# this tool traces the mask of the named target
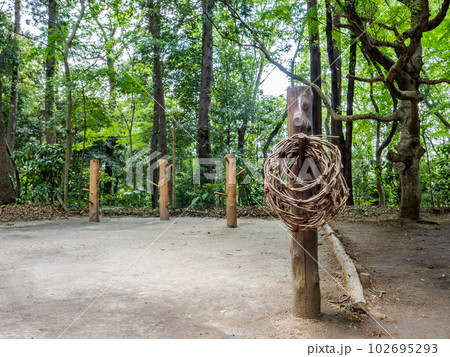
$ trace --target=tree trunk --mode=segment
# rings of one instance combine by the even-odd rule
[[[347,205],[354,205],[353,189],[352,174],[352,146],[353,126],[353,122],[346,122],[345,150],[345,154],[344,156],[345,160],[343,163],[343,170],[344,178],[346,182],[349,189],[349,196],[347,201]],[[350,35],[351,47],[350,45],[349,64],[349,74],[354,76],[356,71],[357,47],[357,37],[352,32]],[[347,108],[346,115],[353,115],[354,95],[355,81],[352,77],[348,80],[347,99]]]
[[[70,34],[69,38],[65,41],[63,55],[64,67],[67,92],[67,103],[66,126],[66,142],[65,161],[62,178],[63,200],[65,207],[67,207],[68,199],[68,189],[69,171],[72,153],[72,126],[71,124],[73,103],[72,94],[72,83],[69,64],[69,50],[71,45],[85,12],[85,5],[84,0],[80,0],[81,8],[79,15]]]
[[[342,113],[341,106],[341,62],[336,40],[333,37],[333,25],[337,22],[337,18],[333,18],[330,0],[326,0],[326,27],[327,49],[331,72],[331,101],[332,107],[335,112],[340,114]],[[342,121],[331,120],[331,135],[335,137],[331,139],[331,142],[337,146],[341,152],[342,160],[345,164],[345,141],[343,135]]]
[[[114,59],[111,53],[112,49],[108,48],[110,47],[109,40],[111,39],[107,39],[105,43],[105,47],[107,48],[106,61],[108,70],[107,75],[108,73],[109,90],[110,100],[109,98],[110,104],[110,108],[113,110],[115,106],[114,93],[115,93],[116,85],[116,80],[114,63]]]
[[[46,65],[45,63],[46,73],[45,96],[45,108],[44,112],[45,124],[45,135],[47,144],[51,144],[55,142],[55,137],[54,128],[52,122],[54,106],[54,86],[53,81],[55,73],[56,60],[55,51],[56,41],[54,32],[55,30],[57,10],[56,0],[49,0],[48,7],[48,19],[47,52]]]
[[[19,64],[13,68],[11,86],[10,108],[7,130],[7,142],[11,152],[14,150],[14,146],[16,129],[17,118],[18,100],[19,73]],[[21,0],[15,0],[15,21],[14,32],[17,37],[20,33],[20,24]]]
[[[7,148],[5,127],[4,126],[3,110],[2,99],[2,81],[0,77],[0,204],[6,204],[15,203],[16,195],[12,186],[9,175],[10,159]]]
[[[212,16],[213,0],[202,0],[203,21],[202,36],[202,58],[201,79],[199,108],[198,131],[198,152],[199,158],[211,158],[210,128],[211,96],[212,91],[213,69],[213,61],[212,57],[213,53],[213,41],[212,24],[209,19]]]
[[[404,218],[414,220],[420,220],[420,214],[421,192],[419,168],[420,159],[425,152],[424,148],[420,145],[420,130],[418,106],[418,101],[400,101],[401,121],[401,133],[399,142],[394,146],[397,152],[389,151],[387,159],[395,163],[394,167],[400,174],[401,189],[400,218]]]
[[[378,195],[378,205],[381,206],[385,206],[386,203],[385,198],[385,191],[382,184],[382,176],[381,157],[381,153],[379,149],[380,145],[381,127],[381,122],[377,122],[376,135],[376,157],[375,166],[376,184]]]
[[[321,88],[321,56],[319,39],[318,12],[317,0],[310,0],[307,4],[310,22],[309,33],[310,57],[310,67],[311,71],[310,76],[311,82],[314,83]],[[313,135],[322,135],[322,116],[321,110],[322,110],[320,97],[314,92],[312,107]]]
[[[421,190],[420,186],[419,167],[420,160],[425,151],[420,144],[420,124],[418,112],[418,104],[423,96],[419,91],[421,80],[421,73],[423,65],[422,38],[425,32],[432,31],[438,27],[446,17],[450,2],[447,0],[443,2],[439,11],[431,20],[430,16],[429,1],[418,0],[400,1],[409,8],[410,14],[409,28],[402,33],[394,42],[385,41],[377,42],[369,33],[365,27],[363,18],[357,13],[355,2],[346,1],[346,16],[352,29],[357,35],[366,53],[377,66],[377,71],[382,66],[387,74],[383,79],[384,84],[393,97],[400,100],[400,107],[395,111],[396,119],[401,122],[401,133],[399,142],[395,146],[396,152],[390,151],[387,156],[388,160],[395,162],[394,168],[400,173],[401,191],[400,217],[415,220],[420,219]],[[380,49],[390,47],[394,49],[397,58],[393,59],[388,53]]]
[[[106,144],[105,153],[105,154],[107,158],[105,161],[105,174],[107,174],[112,180],[113,176],[113,166],[114,154],[116,147],[117,141],[117,137],[113,136],[109,136],[111,137],[108,137],[105,143]],[[104,188],[106,193],[110,195],[114,194],[113,193],[113,183],[111,180],[107,180],[109,181],[105,183]]]
[[[150,169],[152,170],[152,174],[150,180],[154,181],[153,178],[156,178],[158,174],[157,161],[158,156],[164,157],[168,154],[167,141],[165,107],[161,57],[161,50],[158,42],[160,39],[160,5],[151,0],[149,3],[150,16],[149,17],[149,25],[150,31],[154,40],[153,51],[153,79],[154,85],[153,92],[154,96],[153,117],[153,122],[151,148]],[[153,207],[157,207],[159,192],[152,187],[152,203]],[[158,146],[160,150],[157,156]]]
[[[176,197],[176,123],[175,118],[174,116],[172,123],[172,164],[171,185],[171,195],[172,199],[171,201],[172,207],[176,207],[177,206]]]
[[[430,164],[429,155],[429,151],[427,147],[426,141],[427,139],[422,129],[422,137],[426,152],[426,158],[428,170],[430,176],[430,180],[429,185],[430,195],[431,207],[435,208],[434,196],[433,189],[433,182],[431,178],[432,174],[432,170]]]
[[[167,140],[167,135],[164,94],[163,79],[163,73],[161,57],[161,49],[158,43],[160,40],[160,20],[161,16],[160,9],[160,5],[151,0],[150,3],[151,15],[149,21],[151,33],[154,40],[153,51],[153,70],[154,92],[154,113],[157,117],[159,122],[159,145],[162,157],[168,155]]]
[[[83,112],[83,144],[80,162],[79,188],[78,197],[78,207],[81,208],[82,194],[83,172],[84,168],[85,152],[86,144],[87,122],[86,101],[86,99],[84,87],[82,87],[83,110]]]
[[[400,101],[400,111],[401,131],[400,140],[395,146],[397,153],[390,151],[387,156],[388,160],[395,162],[394,166],[400,174],[401,189],[400,218],[415,220],[420,220],[421,188],[419,167],[421,158],[426,150],[421,146],[420,139],[419,100],[419,94],[413,99]],[[414,52],[411,53],[405,65],[396,80],[400,91],[409,91],[419,93],[419,85],[418,78],[420,78],[421,70],[423,66],[423,57],[421,39],[423,34],[421,33],[411,40],[411,44],[416,44]],[[411,13],[411,26],[419,26],[421,19],[421,2],[417,0],[413,2],[414,9]]]
[[[382,175],[381,158],[383,150],[388,146],[394,137],[398,126],[398,122],[393,122],[391,129],[388,135],[384,141],[379,145],[377,144],[376,156],[376,168],[377,188],[379,196],[379,205],[385,205],[386,203],[385,196],[385,192],[382,183]],[[378,123],[377,128],[377,142],[379,142],[379,127],[381,123]]]
[[[244,152],[245,136],[247,128],[248,122],[248,118],[245,116],[243,119],[242,125],[241,126],[238,130],[238,152],[241,157],[244,157]]]
[[[62,180],[63,194],[63,201],[66,207],[68,202],[68,183],[69,171],[72,153],[72,127],[71,123],[72,115],[72,109],[73,105],[71,84],[70,69],[67,56],[64,59],[65,76],[67,89],[67,103],[66,126],[66,140],[65,161]]]

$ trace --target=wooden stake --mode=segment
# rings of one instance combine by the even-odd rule
[[[159,159],[159,171],[160,179],[158,184],[160,191],[159,203],[160,213],[160,220],[169,220],[169,209],[168,207],[169,203],[169,199],[168,166],[168,162],[164,159]]]
[[[294,298],[293,312],[294,316],[304,318],[316,318],[320,316],[321,298],[320,291],[318,265],[318,235],[316,230],[304,231],[297,231],[292,232],[292,240],[290,249],[292,266],[292,278]],[[312,90],[308,87],[290,87],[287,92],[288,124],[288,137],[301,133],[308,135],[312,134],[312,99],[313,95]],[[304,148],[300,147],[306,143],[303,139],[300,143],[299,158],[297,164],[293,169],[295,175],[298,175],[305,158],[304,153]],[[300,193],[297,197],[303,199],[309,198],[313,193],[309,191]],[[302,213],[299,209],[293,208],[293,212],[298,214]],[[295,180],[290,183],[295,187]]]
[[[90,175],[89,198],[89,222],[99,222],[99,160],[90,160]]]
[[[227,205],[226,209],[227,217],[227,227],[232,228],[237,227],[237,219],[236,188],[236,161],[235,154],[225,154],[226,164],[226,185]]]

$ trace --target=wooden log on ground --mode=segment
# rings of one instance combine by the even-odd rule
[[[297,230],[292,233],[291,249],[292,279],[294,299],[293,310],[294,316],[304,318],[316,318],[320,316],[321,308],[321,300],[319,279],[318,256],[318,235],[316,230],[303,231]],[[288,136],[290,137],[301,132],[309,136],[312,132],[312,117],[311,106],[313,93],[309,87],[290,87],[287,92],[288,124]],[[296,167],[293,168],[294,174],[297,176],[305,159],[304,154],[304,150],[301,150]],[[313,192],[303,192],[296,197],[306,199],[313,195]],[[297,214],[302,214],[299,209],[293,207],[293,212]],[[295,179],[290,183],[295,187]]]
[[[332,229],[327,223],[325,226],[325,230],[331,243],[334,253],[343,271],[347,284],[347,289],[351,299],[352,304],[361,309],[367,310],[367,306],[366,301],[364,297],[362,284],[361,284],[358,273],[354,264],[351,258],[347,254],[343,245],[339,239],[337,238]]]
[[[164,159],[159,159],[159,170],[160,178],[158,186],[160,190],[159,194],[160,194],[159,200],[160,216],[160,220],[169,220],[169,190],[168,167],[168,162]]]
[[[227,221],[227,227],[232,228],[237,227],[237,214],[236,191],[236,159],[235,154],[225,154],[226,166],[226,187],[227,203],[226,207]]]
[[[99,160],[90,160],[90,175],[89,198],[89,222],[99,222],[99,164],[100,164]]]

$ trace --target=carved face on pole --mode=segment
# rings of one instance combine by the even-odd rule
[[[312,135],[313,124],[312,120],[312,116],[310,115],[311,107],[311,101],[312,97],[310,94],[311,89],[308,88],[302,92],[296,101],[292,104],[294,107],[293,124],[299,129],[301,133],[308,135]]]

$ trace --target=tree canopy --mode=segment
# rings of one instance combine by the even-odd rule
[[[87,203],[82,189],[88,186],[89,159],[100,159],[102,173],[100,196],[102,205],[130,205],[155,207],[158,193],[149,181],[156,181],[157,159],[167,157],[174,165],[172,207],[223,205],[223,199],[213,194],[225,187],[224,177],[219,175],[227,153],[237,153],[238,169],[248,169],[238,180],[240,205],[263,204],[262,162],[275,144],[286,136],[286,92],[270,95],[265,90],[281,78],[290,80],[291,85],[310,85],[319,101],[315,104],[315,122],[321,135],[336,143],[343,154],[346,180],[351,184],[354,203],[360,205],[378,204],[399,205],[402,217],[418,219],[420,206],[448,206],[450,202],[450,89],[450,20],[448,0],[359,1],[355,0],[292,1],[252,0],[241,1],[95,0],[33,0],[25,2],[16,0],[0,6],[0,120],[0,203],[56,203],[81,207]],[[202,170],[202,182],[195,181],[199,156],[210,160]],[[8,132],[13,133],[13,146],[7,137]]]

